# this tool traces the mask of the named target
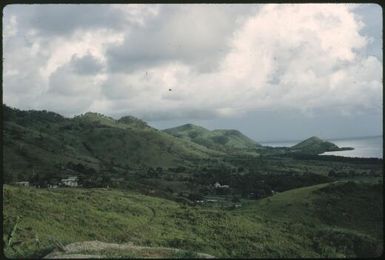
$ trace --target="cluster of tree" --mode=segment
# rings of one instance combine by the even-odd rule
[[[295,159],[304,160],[309,160],[328,161],[345,162],[361,164],[383,163],[383,160],[378,158],[362,158],[346,157],[330,155],[314,155],[299,153],[294,153],[290,154],[286,154],[285,157],[291,157]]]
[[[89,188],[93,188],[108,187],[114,186],[112,181],[111,176],[107,175],[100,175],[86,176],[82,175],[79,179],[79,183],[84,187]]]
[[[26,125],[31,125],[51,123],[56,123],[60,122],[65,121],[65,118],[62,116],[53,112],[45,111],[47,110],[39,111],[34,110],[22,111],[20,110],[15,108],[11,108],[3,104],[3,117],[4,121],[14,121],[18,124],[25,126]]]
[[[335,177],[333,178],[344,177],[349,177],[366,176],[380,176],[380,174],[372,170],[368,172],[358,172],[353,170],[345,171],[338,171],[330,170],[328,174],[329,177]]]
[[[162,167],[152,168],[154,167],[149,167],[147,171],[146,177],[155,178],[159,177],[161,176],[163,172],[163,168]]]
[[[166,173],[168,172],[161,167],[147,167],[147,168],[140,170],[134,172],[136,172],[135,175],[140,178],[165,178],[167,174],[167,178],[168,177],[171,175]]]
[[[185,171],[186,171],[186,167],[180,166],[178,167],[173,168],[171,167],[167,169],[171,172],[177,173],[181,173]]]
[[[67,169],[70,169],[80,173],[83,173],[87,175],[93,175],[97,172],[96,171],[94,168],[85,166],[84,164],[78,163],[76,164],[72,162],[68,162],[66,165]]]
[[[211,169],[206,172],[201,172],[193,174],[192,182],[202,185],[211,186],[216,182],[223,184],[229,185],[232,192],[244,196],[251,196],[255,198],[267,196],[271,195],[273,190],[274,191],[282,192],[291,189],[323,183],[332,181],[329,177],[312,173],[300,175],[295,173],[265,174],[254,172],[243,174],[235,173],[231,173],[231,170],[217,169]],[[217,189],[215,193],[224,192],[223,189]]]
[[[54,184],[56,185],[60,183],[61,178],[63,178],[59,172],[50,171],[49,169],[33,169],[32,171],[32,175],[29,175],[28,179],[23,179],[29,181],[30,185],[43,188],[44,187],[48,187],[49,184]]]

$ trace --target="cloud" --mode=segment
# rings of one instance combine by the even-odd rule
[[[53,73],[50,75],[48,83],[48,93],[54,93],[66,96],[83,95],[92,95],[96,91],[98,91],[97,85],[103,80],[103,75],[87,75],[86,73],[80,74],[76,71],[74,71],[70,63],[59,68]]]
[[[75,72],[79,74],[88,75],[96,74],[102,70],[103,69],[103,65],[101,61],[100,61],[95,57],[90,54],[86,54],[85,56],[79,57],[75,55],[72,57],[71,61],[71,65],[70,65]]]
[[[140,26],[148,16],[153,16],[157,14],[157,5],[143,5],[133,4],[123,5],[113,4],[107,5],[55,4],[36,4],[32,5],[10,5],[6,6],[5,13],[15,13],[20,23],[34,29],[39,36],[61,36],[70,35],[75,31],[84,31],[102,28],[106,28],[116,30],[123,30],[127,26]]]
[[[169,62],[180,62],[191,65],[192,67],[204,72],[214,70],[221,56],[228,51],[228,41],[231,37],[233,32],[238,24],[237,20],[241,15],[246,16],[255,8],[249,8],[232,6],[222,5],[167,5],[160,8],[161,15],[155,17],[148,22],[141,28],[130,30],[125,34],[125,38],[121,45],[112,47],[107,50],[107,56],[111,71],[130,72],[134,70],[163,65]]]
[[[68,115],[78,114],[90,110],[117,116],[131,114],[150,120],[165,120],[179,118],[195,118],[232,117],[252,111],[263,110],[294,110],[307,115],[318,111],[332,111],[338,114],[371,113],[382,113],[382,62],[368,50],[372,40],[381,37],[364,34],[365,30],[369,30],[362,15],[356,15],[360,8],[355,5],[333,4],[269,4],[263,5],[89,5],[12,6],[6,8],[4,18],[4,102],[17,107],[49,109]]]

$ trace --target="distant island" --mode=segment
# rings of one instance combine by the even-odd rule
[[[299,152],[311,154],[321,154],[325,152],[335,151],[354,150],[354,148],[350,147],[339,147],[333,143],[328,141],[323,140],[317,137],[313,136],[289,148],[293,152]]]

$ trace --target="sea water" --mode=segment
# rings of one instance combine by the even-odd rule
[[[335,144],[339,147],[351,147],[355,149],[353,150],[326,152],[321,155],[335,155],[349,157],[354,157],[377,158],[383,158],[383,136],[377,136],[375,137],[368,137],[356,138],[344,139],[328,140]]]
[[[332,155],[348,157],[374,158],[383,158],[383,136],[376,136],[372,137],[362,137],[352,138],[330,139],[326,140],[335,144],[339,147],[351,147],[355,150],[338,151],[330,152],[326,152],[320,155]],[[265,146],[280,147],[290,147],[302,141],[283,141],[281,142],[276,142],[260,143]]]

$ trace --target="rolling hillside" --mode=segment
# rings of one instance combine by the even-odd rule
[[[158,247],[177,248],[190,252],[178,257],[191,257],[197,252],[205,253],[216,257],[362,257],[377,256],[382,253],[382,220],[383,216],[382,203],[382,184],[340,182],[333,184],[324,184],[287,191],[258,201],[242,201],[243,206],[236,210],[195,206],[191,207],[167,200],[143,195],[134,192],[103,189],[58,189],[54,190],[4,186],[3,193],[5,254],[9,257],[41,257],[68,244],[85,241],[100,241],[108,243],[129,244],[139,247]],[[102,253],[117,256],[135,256],[134,252],[114,250],[106,252],[78,250],[77,253],[93,255]]]
[[[173,167],[188,164],[189,161],[204,158],[221,155],[218,151],[211,150],[198,144],[179,139],[150,127],[144,122],[133,117],[124,117],[118,120],[95,113],[89,113],[70,119],[51,112],[43,111],[22,111],[3,106],[4,116],[3,146],[4,152],[4,176],[6,182],[23,179],[37,172],[41,175],[52,174],[63,176],[63,170],[68,163],[81,164],[92,171],[98,171],[109,168],[132,169],[147,167]]]
[[[280,223],[286,223],[295,233],[307,236],[312,243],[314,250],[320,252],[323,257],[359,257],[380,256],[383,251],[383,182],[377,183],[350,182],[342,181],[329,184],[323,184],[290,190],[258,201],[237,211],[245,216],[270,218]]]

